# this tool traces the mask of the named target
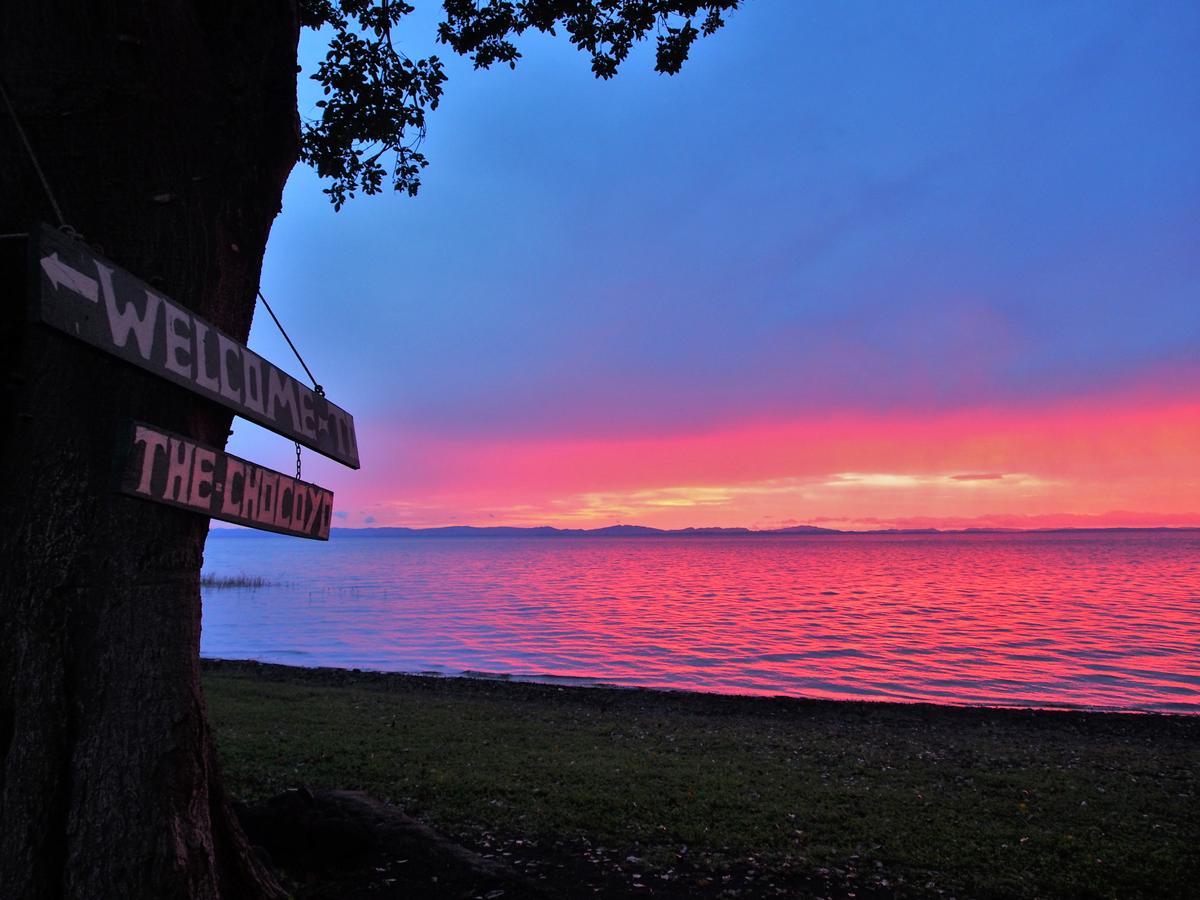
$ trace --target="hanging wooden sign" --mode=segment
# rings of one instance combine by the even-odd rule
[[[125,494],[185,509],[225,521],[269,531],[318,540],[328,540],[332,515],[333,493],[326,489],[291,477],[173,433],[141,423],[134,423],[123,438],[125,463],[121,471],[119,489]]]
[[[32,235],[35,305],[40,320],[68,334],[227,407],[243,417],[355,469],[360,468],[353,416],[142,281],[44,223]]]

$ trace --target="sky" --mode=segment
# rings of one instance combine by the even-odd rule
[[[430,160],[419,196],[360,197],[335,214],[311,170],[295,169],[266,254],[262,288],[331,398],[355,416],[363,468],[355,472],[305,450],[304,477],[335,490],[336,525],[783,526],[805,523],[844,528],[1200,525],[1200,6],[1192,2],[819,3],[749,0],[717,35],[700,41],[678,77],[656,76],[650,46],[634,54],[612,82],[595,81],[586,58],[560,38],[527,37],[517,70],[478,71],[432,41],[439,3],[420,0],[398,34],[408,56],[443,55],[450,78],[423,148]],[[285,439],[238,420],[230,451],[287,472],[295,451]],[[304,375],[261,309],[249,345],[296,375]],[[301,114],[312,116],[317,95],[306,80],[323,48],[311,33],[302,45]]]

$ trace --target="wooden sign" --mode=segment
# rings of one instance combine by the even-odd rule
[[[118,487],[125,494],[177,507],[248,527],[319,540],[328,540],[332,515],[333,492],[261,466],[179,435],[140,423],[134,423],[123,438],[125,458]]]
[[[358,448],[351,415],[150,286],[44,223],[35,232],[32,239],[36,307],[40,320],[64,332],[224,406],[243,417],[355,469],[359,468]]]

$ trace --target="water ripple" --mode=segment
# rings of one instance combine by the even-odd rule
[[[885,536],[794,538],[485,539],[340,538],[324,546],[269,536],[211,536],[205,566],[215,574],[251,573],[273,583],[253,591],[206,590],[202,652],[206,655],[402,671],[503,673],[507,676],[757,694],[980,704],[1200,712],[1200,536],[1190,532],[1053,535]]]

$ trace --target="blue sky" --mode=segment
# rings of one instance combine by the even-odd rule
[[[313,471],[363,505],[367,486],[419,495],[424,487],[397,474],[421,442],[502,442],[677,435],[834,415],[936,416],[986,408],[1038,408],[1114,395],[1196,397],[1200,317],[1200,5],[1193,3],[833,3],[750,0],[716,36],[700,41],[680,76],[658,76],[646,47],[610,83],[593,80],[586,58],[561,40],[533,36],[516,71],[478,72],[431,42],[438,5],[424,1],[399,32],[409,56],[440,52],[451,76],[423,149],[431,160],[420,196],[360,198],[334,214],[311,171],[296,168],[268,249],[262,286],[321,380],[381,448],[359,476],[313,460]],[[231,449],[280,468],[291,451],[280,438],[240,425]],[[288,365],[288,352],[260,313],[250,343],[271,360]],[[321,48],[310,34],[301,52],[309,71]],[[314,95],[302,76],[302,113],[311,114]]]

